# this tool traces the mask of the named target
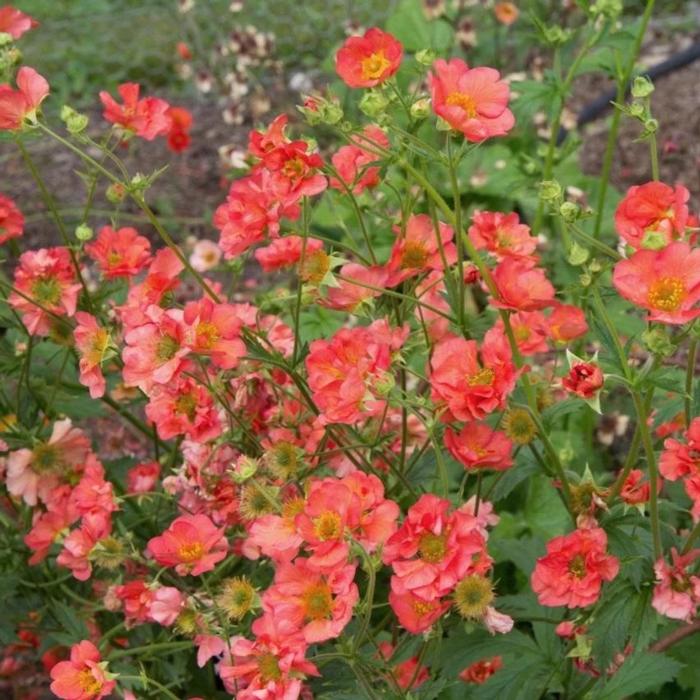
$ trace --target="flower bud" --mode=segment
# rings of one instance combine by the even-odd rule
[[[650,79],[645,76],[639,76],[634,79],[631,89],[631,94],[633,98],[642,99],[651,95],[655,89],[653,84]]]
[[[431,108],[431,102],[429,98],[422,98],[413,103],[410,107],[410,113],[413,118],[418,120],[426,118],[430,114]]]
[[[581,211],[580,207],[576,204],[572,202],[564,202],[560,207],[560,214],[566,223],[573,223],[580,217]]]
[[[420,64],[426,66],[431,66],[436,58],[436,52],[432,49],[424,49],[419,51],[415,55],[416,61]]]
[[[87,116],[79,113],[71,107],[65,104],[61,109],[60,116],[61,120],[66,124],[67,130],[73,135],[83,132],[87,126],[89,121]]]
[[[659,250],[665,247],[668,241],[666,236],[662,231],[648,230],[644,232],[641,244],[641,247],[645,249],[655,250]]]
[[[366,115],[372,119],[376,119],[385,112],[386,108],[389,104],[389,100],[383,92],[373,90],[365,93],[361,99],[359,105],[360,110]]]
[[[120,183],[112,183],[107,189],[105,195],[109,202],[115,204],[119,203],[123,201],[126,195],[126,188]]]
[[[649,351],[661,357],[670,357],[675,353],[677,348],[668,335],[665,328],[656,328],[647,330],[642,333],[642,340]]]
[[[93,230],[87,225],[83,223],[76,227],[75,231],[75,235],[78,240],[83,241],[88,241],[92,239],[94,234]]]
[[[591,7],[590,10],[593,16],[601,15],[610,19],[616,19],[623,11],[622,0],[596,0]]]
[[[548,181],[542,181],[539,186],[539,192],[540,198],[544,201],[550,201],[552,202],[561,198],[562,194],[562,188],[558,182],[552,180]]]
[[[574,266],[579,266],[584,264],[589,259],[590,251],[576,242],[573,242],[568,252],[567,258],[569,263]]]

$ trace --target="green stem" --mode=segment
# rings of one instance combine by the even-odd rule
[[[368,578],[368,584],[365,599],[366,610],[360,626],[355,636],[353,644],[353,656],[356,655],[366,635],[370,625],[375,592],[376,580],[376,572],[370,557],[364,549],[360,546],[361,555],[366,567]]]
[[[684,403],[686,427],[689,427],[692,419],[693,388],[695,373],[695,367],[697,358],[698,338],[692,338],[689,345],[687,364],[685,387],[685,394]]]
[[[194,648],[192,641],[176,641],[174,642],[165,642],[112,651],[107,658],[111,661],[123,657],[138,655],[142,653],[148,653],[149,655],[155,652],[168,651],[181,651]]]

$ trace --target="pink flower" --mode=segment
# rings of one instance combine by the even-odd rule
[[[183,595],[177,588],[166,586],[155,589],[153,594],[152,601],[150,606],[149,615],[152,620],[164,626],[171,626],[176,620],[185,605],[185,599]]]
[[[579,307],[557,303],[555,303],[548,319],[549,333],[552,339],[558,343],[567,343],[582,336],[588,331],[588,325],[583,311]]]
[[[301,260],[303,251],[305,257],[311,255],[315,252],[323,249],[323,242],[313,238],[307,238],[305,247],[304,240],[301,236],[293,235],[275,239],[267,246],[259,248],[255,251],[255,258],[266,273],[294,265]]]
[[[351,313],[356,313],[373,299],[381,296],[388,281],[388,273],[386,268],[377,266],[366,267],[358,263],[346,263],[340,270],[339,275],[338,286],[328,287],[325,299],[318,301],[321,305]]]
[[[40,500],[47,502],[58,485],[62,483],[69,483],[83,470],[90,447],[88,439],[80,429],[73,427],[70,418],[54,422],[51,436],[47,442],[40,442],[33,449],[23,448],[9,454],[7,467],[6,486],[11,495],[22,498],[28,505],[33,506]]]
[[[396,616],[400,625],[412,634],[419,634],[427,630],[451,608],[451,599],[443,599],[426,600],[409,592],[398,594],[390,590],[388,598],[392,610]]]
[[[689,213],[687,204],[690,192],[680,184],[674,188],[664,183],[653,181],[639,186],[630,187],[615,211],[615,226],[618,233],[629,245],[636,249],[645,248],[649,242],[667,244],[684,236],[688,222]]]
[[[197,635],[195,638],[195,644],[198,648],[197,655],[197,664],[199,668],[204,667],[209,660],[213,657],[222,655],[226,651],[227,645],[221,638],[213,635]]]
[[[449,413],[445,417],[464,421],[479,420],[495,410],[504,408],[509,394],[513,391],[517,378],[517,373],[507,341],[498,329],[491,329],[486,334],[480,348],[476,341],[455,337],[446,337],[437,344],[430,361],[429,376],[431,387],[431,399],[440,406],[445,406]]]
[[[158,136],[167,135],[170,130],[172,121],[169,113],[170,107],[168,103],[158,98],[150,97],[139,99],[140,85],[133,83],[126,83],[118,86],[117,90],[124,103],[119,105],[108,92],[102,90],[99,94],[100,99],[105,108],[103,114],[106,120],[138,135],[146,140],[152,140]]]
[[[570,608],[585,607],[597,602],[603,581],[612,581],[619,571],[619,562],[616,557],[606,554],[607,536],[601,528],[590,529],[578,529],[567,535],[553,538],[547,545],[547,554],[538,559],[531,580],[533,590],[537,595],[539,603],[546,606],[559,606],[564,605]]]
[[[672,548],[671,553],[672,565],[668,565],[664,559],[660,558],[654,565],[656,580],[652,601],[652,605],[657,612],[670,618],[691,622],[696,614],[697,607],[700,602],[700,577],[688,573],[687,569],[698,557],[700,550],[693,550],[683,555],[679,555],[676,549]]]
[[[9,5],[0,7],[0,32],[9,34],[14,39],[19,39],[23,34],[39,25],[35,19],[15,8]]]
[[[284,618],[274,617],[266,614],[253,623],[252,631],[257,636],[254,642],[239,636],[232,638],[230,644],[231,660],[219,663],[219,674],[228,692],[233,693],[238,700],[298,700],[302,687],[302,678],[309,675],[318,676],[318,670],[313,664],[305,659],[306,645],[302,636],[295,632],[293,624]]]
[[[98,265],[105,278],[112,279],[123,277],[132,277],[139,273],[151,260],[150,253],[151,249],[150,242],[144,237],[138,234],[137,230],[131,227],[124,227],[116,230],[110,226],[104,226],[100,230],[96,239],[85,246],[85,251]]]
[[[492,68],[480,67],[470,69],[464,61],[454,57],[448,62],[442,59],[436,60],[429,78],[433,110],[453,128],[462,132],[469,141],[480,142],[491,137],[504,135],[511,130],[515,122],[512,112],[508,109],[509,93],[508,85],[500,79],[500,73]]]
[[[548,348],[547,339],[549,334],[548,320],[541,311],[518,311],[510,314],[510,324],[518,349],[523,356],[529,356],[543,352],[547,352]],[[499,317],[495,325],[501,332],[505,333],[503,320]]]
[[[16,131],[22,129],[26,122],[35,122],[38,108],[49,93],[49,86],[46,80],[32,68],[23,66],[18,70],[16,78],[17,89],[13,89],[8,83],[0,84],[0,131],[5,130]]]
[[[339,178],[334,177],[330,178],[330,187],[342,191],[348,189],[356,196],[362,193],[365,189],[375,188],[380,183],[380,166],[371,164],[378,162],[382,157],[377,153],[377,149],[390,149],[389,141],[384,131],[376,125],[369,125],[364,128],[362,133],[351,137],[352,143],[341,147],[332,157],[331,161]]]
[[[393,229],[398,238],[393,246],[391,256],[387,266],[389,277],[388,286],[394,286],[407,279],[427,270],[442,270],[456,263],[457,251],[453,241],[454,229],[443,223],[439,223],[437,232],[432,220],[428,215],[420,214],[409,217],[404,233],[398,226]]]
[[[316,340],[311,343],[306,363],[313,398],[327,421],[333,423],[353,424],[383,412],[386,401],[382,394],[382,386],[394,381],[390,374],[393,353],[399,349],[405,340],[409,328],[392,329],[385,319],[380,319],[368,326],[340,330],[329,340]]]
[[[75,317],[78,324],[74,330],[74,336],[76,347],[80,355],[79,366],[79,382],[89,388],[90,396],[94,399],[102,397],[105,393],[106,383],[102,372],[101,365],[110,344],[110,336],[107,330],[99,326],[94,316],[85,312],[77,312]]]
[[[240,359],[246,352],[245,345],[240,336],[242,322],[238,317],[234,306],[227,304],[215,304],[210,298],[206,297],[196,301],[188,302],[184,308],[183,321],[186,327],[186,342],[193,352],[210,357],[213,364],[222,369],[231,369],[237,366]]]
[[[138,464],[127,471],[127,493],[147,493],[153,490],[159,479],[161,466],[157,461]]]
[[[454,458],[460,462],[466,469],[490,469],[501,471],[508,469],[513,464],[512,453],[512,442],[505,434],[492,428],[487,423],[472,422],[466,424],[459,433],[455,433],[451,428],[446,429],[444,439],[445,445]]]
[[[107,672],[107,662],[101,661],[100,651],[89,641],[85,640],[72,646],[69,660],[57,663],[51,670],[51,691],[59,698],[66,700],[93,700],[110,695],[115,687],[116,683]]]
[[[555,299],[555,289],[547,278],[544,270],[535,266],[531,260],[512,258],[506,258],[497,265],[492,274],[493,280],[496,287],[498,296],[491,301],[492,305],[498,308],[520,311],[532,311],[542,309],[553,304]]]
[[[468,232],[469,237],[477,250],[486,250],[494,255],[497,260],[502,260],[507,257],[533,259],[538,240],[530,235],[530,228],[526,225],[521,223],[517,213],[504,214],[500,212],[480,211],[476,210],[473,215],[472,222]]]
[[[431,494],[424,494],[409,509],[403,524],[396,533],[389,538],[383,550],[383,563],[392,565],[394,573],[391,580],[391,591],[400,596],[410,593],[425,601],[433,601],[451,593],[458,582],[468,574],[485,572],[490,566],[490,559],[486,551],[484,538],[478,529],[476,518],[463,509],[450,511],[450,502]]]
[[[44,512],[35,511],[31,529],[24,539],[25,544],[34,552],[28,561],[31,566],[37,564],[45,559],[53,545],[59,538],[80,516],[74,506],[64,503],[60,507]]]
[[[167,116],[170,118],[170,127],[167,136],[168,147],[176,153],[180,153],[188,148],[191,142],[190,131],[192,125],[193,119],[192,113],[187,109],[180,107],[170,107],[167,112]]]
[[[273,584],[264,594],[262,598],[263,609],[268,614],[290,623],[303,634],[305,641],[309,644],[317,643],[338,637],[352,617],[353,609],[359,598],[357,586],[353,582],[356,566],[352,565],[338,566],[328,573],[321,573],[309,564],[308,559],[298,558],[292,563],[278,563]]]
[[[335,64],[337,73],[346,84],[352,88],[364,88],[373,87],[383,82],[396,73],[400,65],[403,54],[403,46],[394,36],[374,27],[367,30],[363,36],[353,36],[348,38],[336,55]]]
[[[197,240],[194,246],[193,251],[190,257],[189,261],[193,268],[199,272],[206,272],[212,269],[218,265],[222,256],[222,252],[218,245],[213,241],[207,239]]]
[[[131,624],[138,623],[143,623],[150,620],[150,609],[153,599],[153,591],[140,579],[136,579],[122,585],[117,586],[115,592],[117,596],[122,603],[126,620]]]
[[[95,515],[88,514],[82,517],[81,526],[70,533],[63,541],[63,548],[57,557],[56,563],[69,569],[77,580],[84,581],[89,579],[92,572],[91,553],[100,540],[108,535],[111,530],[111,522],[101,514]]]
[[[228,545],[223,529],[218,529],[205,514],[177,517],[163,534],[148,541],[147,552],[161,566],[174,567],[177,573],[181,575],[189,574],[195,576],[213,570],[216,564],[227,556]]]
[[[15,272],[14,285],[17,291],[13,291],[8,298],[8,302],[21,313],[28,331],[33,335],[48,335],[54,322],[51,314],[61,316],[71,316],[75,314],[78,297],[81,285],[77,282],[75,272],[68,249],[63,247],[56,247],[28,251],[22,254]]]
[[[149,402],[146,406],[146,416],[156,426],[159,436],[164,440],[183,434],[189,439],[204,442],[218,437],[223,432],[219,412],[207,387],[193,378],[183,376],[169,384],[156,385],[151,390]]]
[[[0,194],[0,245],[13,238],[17,238],[22,235],[24,228],[24,217],[19,209],[12,199]]]
[[[616,263],[613,273],[613,283],[619,294],[632,303],[648,310],[648,320],[671,324],[685,324],[700,315],[700,309],[695,308],[700,296],[700,249],[692,249],[686,242],[676,242],[670,244],[661,250],[639,250],[630,258]]]

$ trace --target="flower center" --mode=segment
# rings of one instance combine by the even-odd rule
[[[267,684],[271,681],[277,681],[281,679],[282,675],[277,658],[270,652],[262,653],[258,658],[258,668],[262,681]]]
[[[342,522],[339,514],[332,511],[326,511],[314,519],[314,531],[319,540],[324,541],[333,540],[337,540],[340,536],[342,532]]]
[[[107,262],[110,267],[114,267],[122,263],[122,255],[118,252],[114,251],[110,251],[107,255]]]
[[[460,107],[466,114],[468,118],[472,118],[476,117],[477,113],[476,103],[473,97],[465,93],[459,92],[453,92],[448,95],[446,101],[447,105]]]
[[[365,80],[376,80],[382,77],[383,74],[390,65],[390,61],[386,57],[384,51],[381,50],[373,53],[361,61],[362,78]]]
[[[309,586],[302,595],[302,603],[304,610],[304,615],[307,620],[320,620],[329,618],[332,611],[332,597],[330,588],[326,582],[319,582]]]
[[[437,604],[434,602],[423,601],[418,599],[412,602],[412,606],[414,611],[418,616],[422,616],[427,615],[434,611]]]
[[[303,280],[313,284],[320,284],[323,280],[330,268],[330,258],[323,250],[319,250],[310,255],[306,255],[303,261],[301,268],[300,275]]]
[[[447,550],[446,544],[447,534],[445,533],[438,535],[431,533],[426,533],[421,536],[418,549],[420,558],[429,563],[439,563],[444,557]]]
[[[32,453],[32,470],[40,474],[58,471],[61,466],[61,461],[58,449],[51,444],[43,443],[36,446]]]
[[[33,284],[31,288],[32,296],[39,302],[47,306],[52,306],[58,303],[61,298],[61,287],[59,281],[52,276],[38,278]]]
[[[185,415],[190,421],[194,421],[196,416],[197,400],[195,396],[191,393],[180,394],[174,403],[175,411],[180,414]]]
[[[493,599],[493,594],[492,585],[489,579],[476,575],[471,575],[461,580],[455,591],[455,602],[458,610],[463,617],[473,619],[479,619],[485,614],[486,609]]]
[[[163,364],[173,358],[176,354],[180,346],[178,341],[170,335],[163,335],[157,342],[155,354],[156,354],[156,359]]]
[[[220,335],[218,329],[212,322],[204,321],[198,324],[196,333],[197,337],[197,344],[201,349],[210,350],[219,339]]]
[[[670,312],[676,311],[680,306],[686,295],[686,290],[682,279],[675,277],[663,277],[653,282],[648,293],[648,303],[652,308]]]
[[[574,575],[577,578],[583,578],[586,574],[586,568],[585,559],[583,555],[577,554],[571,561],[568,568],[570,573]]]
[[[77,678],[79,687],[84,693],[95,694],[101,690],[103,685],[102,682],[95,678],[91,669],[86,669],[79,672]]]
[[[100,364],[104,356],[105,351],[109,343],[110,337],[108,332],[104,329],[100,329],[92,336],[89,348],[85,354],[85,357],[91,365],[95,365]]]
[[[180,545],[178,549],[178,558],[184,563],[192,563],[201,559],[204,552],[204,548],[202,542],[193,542]]]
[[[302,158],[297,157],[295,158],[291,158],[287,160],[282,168],[283,175],[291,180],[299,179],[302,178],[306,171],[306,164]]]
[[[408,241],[405,244],[401,259],[401,268],[404,269],[408,268],[411,269],[424,267],[427,261],[428,253],[423,243],[415,241]]]
[[[483,368],[475,373],[468,376],[467,380],[468,386],[489,386],[493,383],[495,376],[494,370],[490,368]]]

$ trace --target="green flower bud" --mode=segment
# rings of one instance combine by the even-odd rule
[[[594,17],[601,15],[610,19],[616,19],[622,12],[623,8],[621,0],[596,0],[596,2],[591,6],[590,11]]]
[[[629,106],[627,110],[630,116],[639,119],[643,119],[646,113],[646,107],[642,103],[638,102],[632,102]]]
[[[545,42],[554,47],[562,45],[567,42],[570,37],[571,32],[558,26],[546,27],[544,33]]]
[[[580,216],[581,211],[580,207],[576,204],[572,202],[564,202],[560,207],[560,214],[566,223],[572,223],[576,221]]]
[[[413,118],[417,120],[424,119],[430,114],[431,108],[431,102],[430,98],[422,98],[413,103],[410,108],[410,113]]]
[[[87,116],[79,113],[68,105],[64,105],[61,109],[60,116],[61,120],[65,123],[68,131],[72,134],[77,134],[82,132],[87,126],[89,121]]]
[[[569,250],[567,258],[569,263],[574,266],[579,266],[584,264],[588,260],[590,253],[588,249],[580,245],[576,242],[573,242]]]
[[[539,186],[539,193],[541,200],[546,201],[553,202],[560,199],[562,195],[562,188],[558,182],[551,180],[549,181],[542,181]]]
[[[651,95],[654,91],[654,86],[650,79],[645,76],[639,76],[634,79],[631,89],[632,98],[642,99]]]
[[[365,93],[361,99],[359,105],[360,110],[365,114],[372,119],[376,119],[385,112],[386,108],[389,104],[389,100],[383,92],[374,90]]]
[[[13,37],[8,33],[4,32],[0,32],[0,46],[5,46],[12,43],[13,41]]]
[[[105,195],[109,202],[116,204],[122,202],[127,194],[126,189],[121,183],[112,183],[107,189]]]
[[[135,192],[143,192],[149,187],[150,183],[148,177],[140,173],[138,173],[132,177],[130,184],[130,189]]]
[[[430,49],[424,49],[419,51],[415,55],[416,61],[420,64],[426,66],[430,66],[434,62],[436,58],[436,54],[434,50]]]
[[[658,120],[653,118],[648,118],[644,123],[644,135],[650,135],[655,134],[658,130],[659,124]]]
[[[93,230],[85,224],[80,224],[75,231],[75,235],[78,240],[83,241],[88,241],[92,239],[94,234]]]
[[[662,357],[671,357],[676,351],[676,347],[668,335],[665,329],[657,327],[642,333],[642,340],[649,351]]]

